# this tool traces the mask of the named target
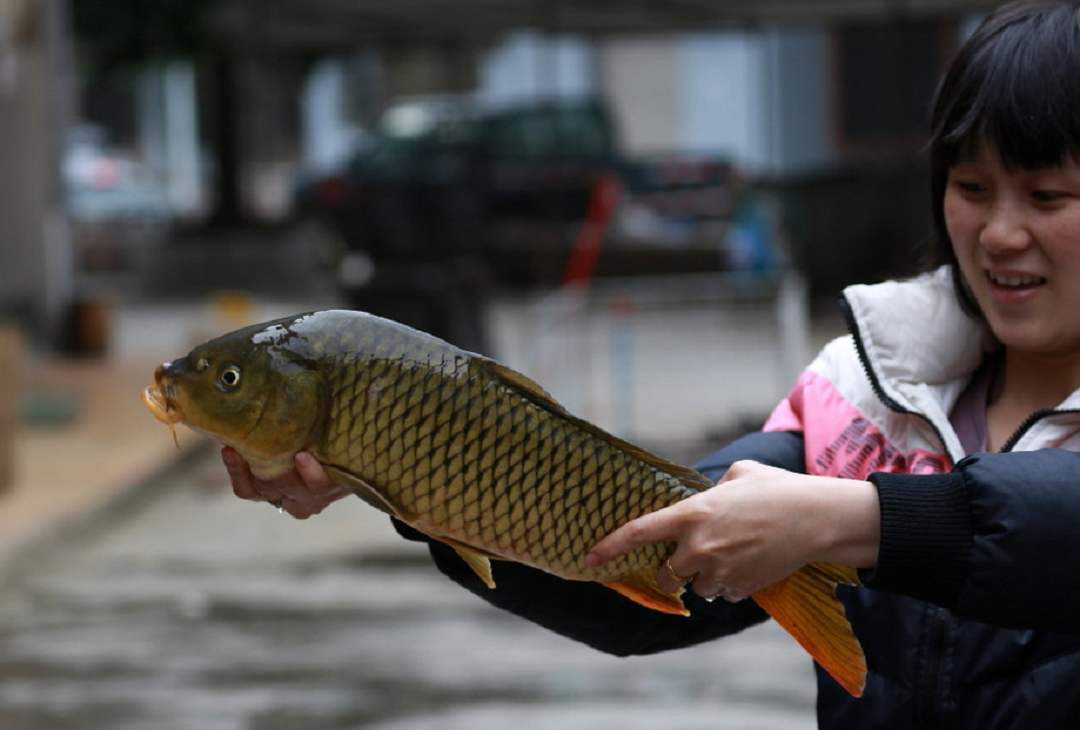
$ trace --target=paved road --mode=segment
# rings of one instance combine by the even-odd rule
[[[357,500],[340,504],[313,520],[298,523],[266,506],[240,502],[227,493],[215,452],[208,452],[157,482],[143,497],[86,532],[34,557],[27,573],[7,584],[0,599],[0,728],[7,730],[173,730],[258,730],[368,728],[379,730],[497,730],[708,728],[791,730],[813,728],[813,680],[809,661],[781,630],[770,624],[710,645],[648,658],[618,659],[595,652],[493,609],[441,577],[428,563],[425,548],[398,539],[383,516]]]

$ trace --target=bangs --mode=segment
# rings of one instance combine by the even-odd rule
[[[1075,0],[1020,0],[1005,4],[988,16],[964,44],[936,92],[930,123],[931,207],[935,247],[927,264],[951,266],[955,293],[963,309],[978,320],[983,317],[962,277],[948,233],[944,202],[950,168],[958,162],[973,159],[985,144],[997,152],[1006,168],[1030,170],[1066,165],[1071,159],[1080,160],[1080,4]]]
[[[1010,19],[1006,11],[994,28],[987,28],[964,49],[968,59],[960,59],[939,90],[939,102],[932,121],[932,152],[945,167],[973,157],[984,143],[997,150],[1006,168],[1033,169],[1060,166],[1073,157],[1080,158],[1080,23],[1075,5],[1043,2],[1044,13],[1031,15],[1031,3],[1026,3],[1027,13]]]

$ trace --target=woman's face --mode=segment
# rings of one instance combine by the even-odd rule
[[[1007,170],[994,149],[984,145],[972,159],[962,161],[950,168],[944,199],[946,225],[963,277],[996,337],[1007,347],[1037,355],[1080,355],[1080,164],[1073,160],[1061,167],[1032,170]]]

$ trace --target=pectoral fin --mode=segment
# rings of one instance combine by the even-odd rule
[[[399,519],[425,532],[424,527],[414,524],[414,516],[406,514],[389,500],[374,486],[342,469],[329,465],[324,465],[326,472],[337,482],[345,486],[370,505],[391,516]],[[490,560],[496,556],[451,538],[426,532],[430,537],[450,545],[455,551],[477,575],[488,588],[496,588],[491,569]]]
[[[863,694],[867,669],[863,650],[846,617],[843,605],[835,596],[835,586],[839,583],[858,584],[857,574],[854,569],[825,564],[811,564],[775,585],[753,594],[754,600],[803,646],[820,665],[852,696],[858,697]]]
[[[407,522],[411,521],[410,516],[405,514],[376,488],[363,480],[337,467],[329,465],[324,465],[325,471],[338,483],[346,487],[368,504],[389,515]]]

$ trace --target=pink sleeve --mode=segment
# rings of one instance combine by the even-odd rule
[[[776,406],[766,421],[762,431],[793,431],[804,432],[803,411],[804,394],[809,378],[809,373],[804,372],[798,379],[790,393]]]

